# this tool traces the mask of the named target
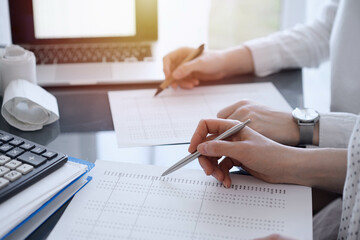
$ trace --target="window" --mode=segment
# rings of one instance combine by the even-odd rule
[[[235,46],[247,40],[268,35],[269,34],[279,30],[281,27],[281,20],[282,0],[225,0],[211,0],[211,5],[209,17],[208,36],[209,48],[214,49],[222,49],[228,47]]]

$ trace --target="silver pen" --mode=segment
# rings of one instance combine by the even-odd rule
[[[190,154],[179,161],[165,171],[161,176],[165,176],[175,171],[189,163],[200,156],[201,154],[197,151],[191,154]],[[215,138],[214,140],[222,140],[236,133],[243,128],[250,122],[250,119],[246,120],[246,121],[236,125],[226,131]]]

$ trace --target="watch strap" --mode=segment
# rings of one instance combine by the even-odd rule
[[[300,140],[299,145],[312,145],[313,143],[313,137],[314,127],[314,123],[303,123],[299,122],[298,125],[299,125],[300,133]]]

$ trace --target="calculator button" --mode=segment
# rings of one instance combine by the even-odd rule
[[[4,165],[6,166],[4,167],[7,167],[13,170],[20,166],[20,165],[23,163],[17,160],[12,160]]]
[[[41,156],[34,154],[33,154],[29,152],[25,152],[24,154],[20,155],[17,159],[25,163],[27,163],[31,165],[36,167],[47,161],[47,159]]]
[[[16,169],[16,170],[24,175],[30,172],[34,169],[34,167],[28,164],[23,164],[17,168]]]
[[[8,185],[9,184],[9,180],[8,180],[4,178],[0,177],[0,189]]]
[[[10,171],[10,169],[6,167],[2,166],[0,166],[0,177],[4,176],[4,175]]]
[[[1,153],[5,153],[12,149],[13,148],[15,148],[13,146],[8,144],[3,144],[5,145],[0,146],[0,151]]]
[[[2,135],[1,137],[0,135],[0,140],[4,142],[7,142],[12,140],[14,138],[8,135]]]
[[[10,161],[12,159],[9,157],[4,155],[0,155],[0,165],[3,165]]]
[[[57,156],[57,153],[50,151],[48,151],[44,153],[43,152],[42,156],[45,157],[50,160],[51,159]]]
[[[29,150],[35,147],[35,145],[30,143],[25,143],[23,144],[19,147],[25,150]]]
[[[12,158],[15,158],[20,155],[24,152],[24,150],[20,148],[16,148],[14,149],[13,149],[10,151],[6,153],[6,155]]]
[[[31,152],[36,154],[40,154],[39,155],[45,152],[46,150],[45,149],[40,147],[37,147],[33,149],[32,148]]]
[[[24,143],[25,142],[19,139],[14,139],[8,143],[14,146],[18,146]]]
[[[5,178],[12,182],[20,178],[22,175],[21,173],[13,170],[14,171],[11,171],[8,173],[4,175],[4,179]]]

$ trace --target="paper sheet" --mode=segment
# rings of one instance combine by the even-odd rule
[[[292,111],[289,105],[272,83],[254,83],[250,84],[238,84],[198,87],[191,90],[177,90],[167,89],[154,98],[155,89],[108,92],[114,126],[116,133],[119,147],[139,146],[169,144],[182,143],[188,143],[199,121],[204,118],[216,118],[217,113],[222,109],[243,99],[248,99],[256,102],[260,104],[284,111]]]
[[[29,187],[4,202],[0,206],[1,215],[0,220],[0,238],[6,234],[36,210],[59,191],[86,171],[87,166],[71,162],[67,162],[65,165]]]
[[[166,168],[162,167],[103,161],[96,161],[96,167],[92,170],[93,180],[86,187],[75,196],[48,239],[101,239],[106,240],[121,239],[251,239],[276,233],[299,239],[312,239],[312,221],[311,188],[292,185],[277,185],[265,183],[250,176],[232,175],[233,184],[232,188],[226,189],[212,177],[208,177],[200,170],[181,169],[165,177],[159,177]]]

